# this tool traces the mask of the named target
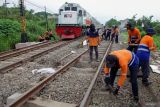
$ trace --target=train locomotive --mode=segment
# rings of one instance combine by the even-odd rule
[[[61,39],[71,39],[76,38],[80,36],[81,36],[84,31],[84,27],[85,29],[88,25],[89,27],[92,22],[93,24],[92,19],[96,20],[89,14],[89,13],[78,4],[74,3],[67,3],[67,2],[61,6],[59,10],[58,21],[57,25],[56,26],[56,32],[58,36],[60,36]]]

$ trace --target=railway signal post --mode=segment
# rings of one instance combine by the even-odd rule
[[[46,5],[45,7],[45,16],[46,22],[46,26],[47,32],[49,30],[48,27],[48,18],[46,10]]]
[[[26,31],[26,22],[25,18],[24,5],[24,0],[19,0],[20,11],[21,21],[21,43],[22,43],[28,42],[28,39]]]

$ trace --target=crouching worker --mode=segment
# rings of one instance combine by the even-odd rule
[[[106,58],[106,62],[104,70],[105,74],[105,78],[104,80],[106,84],[106,88],[111,89],[111,90],[115,96],[116,95],[117,95],[119,90],[123,85],[125,81],[127,76],[128,69],[128,67],[130,71],[131,83],[132,87],[132,91],[134,98],[135,101],[137,101],[139,100],[138,93],[137,77],[137,73],[139,69],[139,60],[137,56],[133,53],[130,52],[130,51],[123,49],[124,50],[119,50],[111,52],[111,54],[109,54]],[[109,87],[113,87],[114,86],[114,82],[117,72],[119,68],[121,69],[120,73],[120,77],[117,84],[116,88],[113,91],[113,88],[109,88]]]
[[[39,42],[41,42],[45,40],[46,39],[42,36],[44,35],[39,35],[37,39],[38,39]]]

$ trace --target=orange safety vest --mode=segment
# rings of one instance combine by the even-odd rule
[[[132,53],[130,51],[123,49],[124,50],[120,50],[111,52],[111,54],[116,56],[118,58],[121,71],[121,74],[119,75],[121,75],[118,81],[118,86],[122,86],[124,83],[124,82],[126,79],[128,69],[128,65],[132,59]],[[111,68],[106,67],[106,64],[104,68],[104,73],[107,74],[109,73],[110,69]]]
[[[89,43],[89,46],[98,46],[100,43],[100,37],[99,36],[95,37],[91,37],[87,36],[87,39]]]
[[[133,31],[129,30],[128,31],[128,36],[129,34],[128,41],[130,43],[139,43],[141,38],[140,31],[136,28],[135,27]]]

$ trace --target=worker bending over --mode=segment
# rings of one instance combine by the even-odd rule
[[[123,85],[125,81],[127,76],[128,68],[129,66],[131,80],[132,90],[132,92],[134,96],[134,100],[138,101],[139,100],[138,93],[137,77],[137,73],[139,69],[139,60],[137,56],[133,53],[127,50],[123,49],[124,50],[119,50],[111,52],[106,58],[106,62],[104,70],[105,74],[105,78],[104,80],[106,84],[106,88],[112,87],[114,86],[114,82],[117,72],[119,68],[121,69],[120,73],[120,77],[118,81],[118,83],[114,91],[113,92],[114,95],[117,95],[119,90]]]

